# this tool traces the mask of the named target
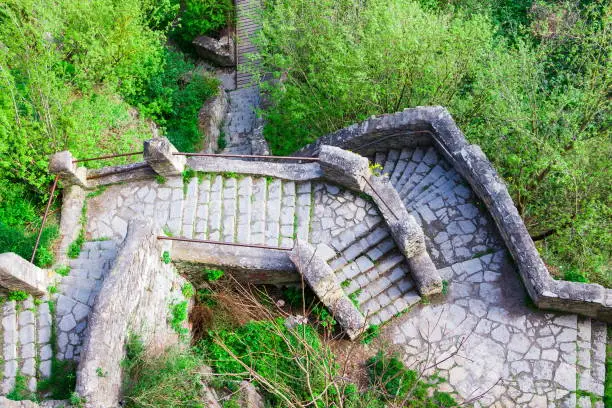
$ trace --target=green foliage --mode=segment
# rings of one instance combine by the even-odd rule
[[[57,287],[55,285],[51,285],[47,287],[47,290],[51,295],[57,293],[58,291]]]
[[[82,247],[82,246],[85,241],[85,234],[83,229],[81,229],[77,237],[69,246],[67,252],[68,257],[74,259],[78,258],[80,254]]]
[[[358,309],[359,307],[359,302],[358,298],[361,293],[361,289],[358,290],[348,295],[349,300],[351,301],[354,306]]]
[[[216,94],[218,85],[218,80],[195,71],[195,65],[179,52],[167,50],[163,54],[163,58],[159,70],[148,78],[141,88],[127,95],[127,100],[137,107],[139,111],[147,117],[151,118],[165,130],[165,134],[179,151],[188,152],[200,150],[202,136],[198,128],[198,112],[204,101]]]
[[[241,363],[252,368],[255,372],[280,389],[290,389],[303,400],[308,401],[308,386],[300,364],[304,364],[306,357],[311,349],[319,353],[322,349],[322,345],[316,331],[309,326],[300,325],[293,330],[287,329],[284,325],[282,319],[270,321],[251,322],[233,331],[222,330],[212,333],[210,339],[204,340],[200,347],[218,374],[228,374],[227,381],[236,384],[242,379],[248,379],[249,375]],[[324,371],[310,373],[310,386],[314,387],[315,393],[322,392],[325,382]],[[283,401],[276,395],[266,391],[266,398],[277,404]],[[317,364],[313,362],[313,370]]]
[[[443,280],[442,283],[442,289],[441,293],[444,295],[446,295],[448,294],[449,286],[450,284],[448,280]]]
[[[575,269],[572,269],[565,271],[563,278],[564,280],[568,281],[586,283],[588,282],[588,278],[581,272]]]
[[[183,339],[188,335],[189,331],[183,324],[187,319],[188,315],[188,301],[182,301],[172,305],[170,308],[170,327]]]
[[[156,175],[155,179],[158,184],[162,185],[166,183],[167,179],[164,177],[160,175]]]
[[[13,301],[22,301],[26,300],[29,296],[27,292],[19,290],[15,290],[17,291],[10,291],[8,294],[8,300]]]
[[[442,105],[448,108],[470,141],[480,145],[508,184],[513,200],[547,263],[560,269],[576,268],[588,276],[589,281],[612,285],[609,256],[612,246],[610,230],[610,186],[607,175],[611,144],[609,139],[610,117],[610,20],[611,5],[602,1],[571,3],[491,0],[466,2],[381,0],[364,2],[332,1],[280,0],[265,9],[261,48],[263,72],[271,72],[284,80],[268,84],[271,104],[264,113],[267,123],[264,132],[274,154],[289,154],[320,136],[376,114],[400,111],[405,108],[426,105]]]
[[[100,367],[97,367],[96,370],[96,375],[101,378],[106,377],[107,373]]]
[[[612,406],[612,341],[609,339],[612,339],[612,326],[608,325],[607,332],[608,343],[606,347],[606,372],[605,377],[604,400],[604,406],[608,407]]]
[[[65,360],[59,360],[53,356],[51,363],[51,374],[49,378],[39,380],[37,387],[37,392],[42,395],[48,395],[48,398],[59,400],[69,399],[74,391],[76,383],[76,365],[73,361]]]
[[[200,35],[211,35],[218,31],[225,26],[232,25],[234,9],[233,1],[229,0],[184,0],[184,7],[180,16],[180,25],[172,33],[185,43],[190,43],[196,37]]]
[[[99,196],[104,193],[105,190],[106,192],[107,186],[98,186],[94,191],[90,192],[86,195],[86,198],[93,198]]]
[[[201,367],[205,364],[202,358],[188,349],[173,348],[161,355],[153,357],[146,354],[144,346],[137,337],[131,337],[127,345],[127,355],[123,363],[125,371],[123,390],[128,408],[145,407],[180,407],[205,408],[201,396],[205,379]]]
[[[325,306],[318,302],[311,310],[312,315],[316,318],[318,324],[320,325],[325,329],[333,329],[337,323],[329,311]]]
[[[376,325],[370,325],[365,332],[362,337],[361,342],[363,344],[370,344],[373,340],[379,336],[380,336],[381,331],[380,329],[380,325],[374,324]]]
[[[169,253],[168,251],[164,251],[162,254],[162,255],[161,259],[163,263],[168,264],[171,262],[171,258]]]
[[[84,407],[85,402],[86,402],[85,398],[80,396],[77,392],[72,392],[69,399],[70,404],[74,407],[78,407],[79,408]]]
[[[23,227],[12,227],[0,222],[0,252],[13,252],[28,260],[30,259],[35,245],[37,235],[37,231],[31,233],[24,231]],[[55,239],[58,235],[58,230],[57,226],[54,225],[45,227],[41,236],[40,244],[35,259],[35,264],[41,267],[47,267],[53,263],[53,255],[50,249]]]
[[[181,292],[184,297],[188,299],[192,298],[195,294],[195,290],[192,284],[188,282],[184,284],[181,289]]]
[[[213,295],[213,291],[207,288],[202,288],[204,289],[199,289],[196,294],[196,301],[209,307],[214,307],[217,303]]]
[[[218,281],[220,279],[224,276],[224,271],[217,269],[210,269],[208,268],[203,270],[203,273],[206,280],[210,282]]]
[[[7,399],[16,401],[29,400],[36,401],[36,395],[29,390],[27,383],[27,379],[25,376],[18,372],[15,377],[15,382],[13,387],[9,393],[6,396]]]
[[[62,276],[68,276],[70,272],[71,269],[70,266],[62,266],[56,269],[55,270],[56,273]]]
[[[217,142],[218,144],[217,149],[218,147],[218,151],[223,151],[227,146],[227,142],[225,133],[221,128],[220,133]]]
[[[368,360],[368,370],[370,383],[380,391],[383,398],[388,400],[404,402],[406,407],[423,408],[456,407],[460,406],[450,394],[434,390],[442,379],[436,375],[426,380],[419,379],[419,374],[415,371],[407,369],[403,363],[394,356],[389,356],[380,351]],[[432,394],[429,390],[434,389]]]

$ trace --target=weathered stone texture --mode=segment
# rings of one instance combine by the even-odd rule
[[[180,155],[175,155],[178,151],[168,140],[167,138],[155,138],[144,141],[144,156],[145,160],[157,174],[165,177],[175,175],[179,175],[184,171],[186,158]]]
[[[161,262],[162,248],[151,222],[134,220],[129,223],[127,236],[120,249],[114,265],[104,283],[89,319],[89,330],[84,342],[82,355],[77,374],[77,392],[86,399],[86,407],[104,408],[117,406],[121,384],[121,361],[124,356],[124,346],[129,333],[138,334],[147,346],[160,350],[176,341],[176,336],[167,325],[167,315],[170,302],[181,299],[180,290],[182,281],[174,271],[172,266]],[[98,376],[99,369],[105,372],[105,376]]]
[[[198,55],[203,58],[221,67],[228,67],[235,66],[235,60],[234,41],[229,35],[225,35],[218,40],[217,39],[205,36],[199,36],[194,39],[192,43]]]
[[[371,173],[369,169],[369,163],[367,159],[351,152],[332,146],[322,146],[319,155],[319,162],[325,178],[335,183],[357,191],[363,191],[365,184]]]
[[[53,174],[57,174],[65,185],[78,185],[82,187],[88,187],[87,176],[87,171],[85,167],[78,167],[76,163],[73,162],[75,159],[69,151],[61,151],[51,156],[49,164],[49,172]]]
[[[222,124],[228,108],[228,99],[223,86],[219,86],[216,95],[206,101],[200,110],[198,116],[198,127],[204,136],[203,147],[203,151],[209,153],[215,153],[218,149],[218,141]]]
[[[0,254],[0,286],[9,290],[21,290],[26,292],[35,296],[44,296],[47,292],[47,287],[50,282],[47,271],[39,268],[13,252]]]
[[[297,240],[293,249],[291,252],[290,257],[296,267],[318,298],[330,311],[351,339],[355,339],[365,328],[365,318],[345,294],[340,285],[336,280],[334,272],[329,266],[326,261],[316,255],[315,249],[309,243],[299,240]]]

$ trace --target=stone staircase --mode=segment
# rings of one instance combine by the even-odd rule
[[[292,248],[295,238],[308,239],[312,201],[311,182],[298,183],[291,181],[261,177],[225,175],[214,175],[191,179],[187,186],[183,208],[182,228],[180,235],[184,237],[224,242],[265,245],[273,247]]]
[[[593,320],[587,317],[578,317],[576,372],[577,406],[581,408],[604,408],[603,401],[605,377],[606,373],[605,367],[607,336],[606,324],[602,322]]]
[[[424,147],[417,147],[378,152],[370,159],[383,167],[381,174],[386,174],[398,192],[407,210],[416,217],[424,231],[428,250],[435,264],[439,268],[470,259],[474,254],[504,248],[498,236],[492,228],[494,222],[487,216],[481,215],[473,192],[453,167],[432,146]]]
[[[8,395],[15,387],[16,381],[24,380],[29,390],[35,391],[38,379],[50,377],[51,371],[52,345],[52,317],[47,299],[35,299],[30,296],[26,299],[21,301],[5,301],[1,308],[2,316],[2,323],[0,329],[0,342],[2,346],[2,355],[0,376],[1,382],[0,395]]]

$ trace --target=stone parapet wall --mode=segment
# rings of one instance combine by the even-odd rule
[[[10,252],[0,254],[0,287],[13,291],[24,291],[35,296],[43,296],[47,294],[47,288],[51,281],[48,272],[38,267],[14,253]]]
[[[429,145],[434,145],[439,151],[467,181],[478,196],[484,203],[495,222],[506,245],[515,260],[520,274],[529,294],[535,303],[542,308],[581,314],[612,322],[612,291],[596,284],[575,283],[555,280],[551,277],[511,199],[506,186],[484,154],[478,146],[469,144],[446,109],[442,107],[417,107],[398,113],[378,116],[325,136],[301,150],[296,154],[308,156],[316,155],[324,145],[332,145],[357,152],[363,155],[371,155],[381,148],[398,148]]]
[[[119,250],[114,264],[104,282],[90,317],[77,374],[77,383],[76,390],[86,401],[85,406],[95,408],[118,407],[122,378],[121,362],[125,354],[125,345],[129,334],[138,335],[147,347],[160,350],[177,341],[177,337],[168,326],[168,314],[170,303],[183,299],[180,291],[184,280],[178,276],[173,267],[162,262],[162,246],[150,221],[135,220],[130,222],[126,238]]]

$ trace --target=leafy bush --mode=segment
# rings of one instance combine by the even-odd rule
[[[202,367],[204,363],[200,357],[189,350],[182,350],[178,348],[171,349],[166,353],[156,357],[147,355],[141,342],[136,338],[132,338],[128,343],[126,358],[123,365],[126,370],[125,382],[123,389],[127,407],[197,407],[204,408],[202,397],[204,374]]]
[[[436,376],[429,378],[430,382],[424,381],[419,378],[419,374],[416,371],[407,369],[401,361],[393,356],[389,356],[380,351],[368,360],[369,379],[371,384],[381,391],[384,398],[396,401],[402,401],[402,406],[424,408],[455,407],[459,406],[455,400],[450,394],[435,390],[436,385],[443,380]],[[432,395],[430,398],[430,389],[434,389]]]
[[[370,325],[366,330],[364,334],[363,335],[361,342],[364,344],[370,344],[373,340],[379,336],[381,332],[380,325]]]
[[[189,331],[183,324],[187,319],[188,317],[188,301],[182,301],[172,305],[170,308],[171,315],[170,322],[170,327],[183,339],[188,335]]]
[[[199,149],[202,137],[198,128],[198,113],[204,101],[217,93],[218,80],[194,71],[195,65],[178,52],[166,50],[163,55],[163,61],[159,71],[150,77],[144,84],[142,88],[128,95],[128,100],[138,108],[141,113],[151,118],[159,125],[165,129],[165,134],[179,151],[191,152]]]
[[[592,282],[612,286],[609,257],[612,247],[610,236],[610,187],[607,174],[610,151],[609,57],[611,46],[608,16],[612,6],[603,2],[583,2],[575,6],[550,2],[503,1],[467,2],[378,0],[359,3],[340,1],[279,0],[265,9],[261,41],[262,72],[271,72],[284,80],[269,82],[271,105],[264,113],[267,123],[264,132],[274,154],[289,154],[320,136],[376,114],[400,111],[405,108],[426,105],[442,105],[448,108],[470,141],[479,144],[504,178],[519,212],[547,262],[554,266],[581,269]]]
[[[8,299],[12,301],[22,301],[26,300],[29,296],[27,292],[19,290],[15,290],[17,291],[10,291],[8,294]]]
[[[196,37],[200,35],[209,35],[213,34],[225,26],[232,25],[233,20],[234,6],[233,1],[229,0],[184,0],[184,8],[180,15],[180,25],[175,29],[174,34],[184,42],[189,44]]]
[[[59,360],[54,356],[51,361],[51,374],[49,378],[39,380],[37,387],[38,394],[47,395],[52,399],[59,400],[69,399],[74,391],[76,384],[76,365],[73,361],[67,360]]]
[[[224,276],[224,271],[217,269],[208,269],[208,268],[203,271],[206,280],[210,282],[218,281],[220,279]]]
[[[36,401],[36,395],[29,390],[27,383],[27,379],[25,376],[18,372],[15,377],[15,382],[13,387],[10,391],[6,396],[7,399],[16,401],[29,400]]]

